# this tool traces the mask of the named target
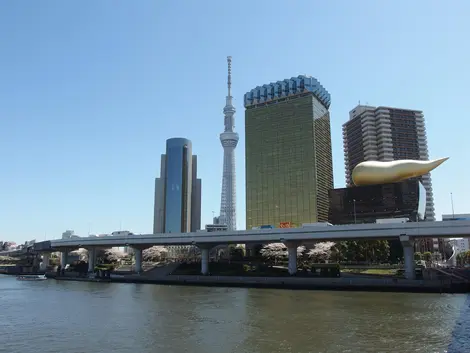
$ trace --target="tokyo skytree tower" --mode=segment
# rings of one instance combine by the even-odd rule
[[[220,140],[224,150],[223,169],[220,216],[218,222],[218,223],[227,225],[229,231],[232,230],[236,230],[236,177],[235,154],[235,149],[238,143],[239,139],[238,133],[234,132],[235,118],[235,108],[232,104],[231,87],[231,63],[232,59],[229,55],[227,58],[228,68],[228,94],[226,98],[226,104],[223,110],[224,116],[224,132],[220,134]]]

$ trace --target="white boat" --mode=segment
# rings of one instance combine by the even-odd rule
[[[17,280],[28,281],[36,281],[47,280],[47,277],[44,275],[20,275],[16,277]]]

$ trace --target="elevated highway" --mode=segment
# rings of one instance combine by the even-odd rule
[[[138,234],[122,236],[84,237],[46,241],[34,244],[34,251],[43,253],[43,264],[48,262],[49,253],[53,251],[61,251],[61,264],[67,264],[67,257],[69,252],[78,248],[87,248],[89,252],[89,270],[93,272],[97,249],[121,246],[130,246],[134,248],[136,271],[140,273],[142,265],[142,250],[155,245],[169,246],[174,245],[195,245],[201,249],[201,274],[207,274],[209,270],[209,251],[212,247],[222,244],[241,244],[283,242],[288,247],[289,273],[294,274],[297,269],[297,249],[303,242],[378,239],[400,239],[404,250],[405,273],[407,278],[411,279],[415,278],[414,261],[414,239],[419,238],[439,238],[470,237],[470,220],[455,221],[427,222],[388,224],[359,224],[335,226],[314,226],[302,228],[235,231],[183,233],[149,234]]]
[[[50,241],[51,248],[59,250],[63,248],[131,246],[146,247],[157,245],[188,245],[207,246],[221,244],[286,242],[329,241],[371,239],[397,239],[401,234],[414,238],[430,237],[435,238],[470,237],[470,220],[457,221],[424,222],[389,224],[360,224],[323,227],[317,226],[302,228],[293,228],[235,231],[185,233],[147,234],[138,234],[127,236],[86,237],[69,239],[54,240]]]

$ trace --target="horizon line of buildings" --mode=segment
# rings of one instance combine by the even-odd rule
[[[300,75],[290,78],[256,87],[244,94],[245,122],[245,151],[246,229],[270,225],[282,227],[292,227],[307,223],[327,222],[331,219],[330,205],[334,188],[330,119],[331,94],[312,76]],[[429,156],[423,111],[418,110],[359,104],[349,112],[349,120],[342,125],[346,188],[352,188],[351,173],[355,166],[361,162],[370,160],[387,161],[402,159],[428,160]],[[162,155],[160,175],[155,184],[154,233],[193,232],[201,229],[201,204],[202,182],[197,176],[197,157],[192,155],[191,140],[180,138],[167,139],[166,155]],[[231,57],[228,57],[228,92],[224,109],[224,132],[219,136],[224,151],[220,213],[213,221],[214,225],[226,226],[228,230],[236,230],[235,150],[239,139],[235,129],[235,109],[232,103],[231,88]],[[425,209],[423,219],[433,221],[435,217],[431,175],[427,174],[419,178],[419,183],[425,188]]]
[[[246,229],[268,225],[283,227],[292,227],[306,223],[327,222],[331,219],[330,205],[334,188],[330,119],[331,94],[315,78],[305,75],[290,78],[256,87],[244,94],[245,122],[245,149]],[[362,161],[388,161],[402,159],[429,160],[429,155],[423,111],[417,110],[357,104],[349,113],[349,120],[342,125],[346,188],[352,188],[351,172]],[[194,232],[201,229],[201,207],[202,181],[197,174],[197,156],[192,154],[192,143],[188,138],[177,137],[166,140],[166,153],[161,155],[160,176],[155,179],[153,233],[177,233]],[[219,137],[224,150],[220,212],[213,220],[213,225],[206,225],[206,230],[217,229],[236,230],[236,179],[235,151],[239,138],[235,128],[235,109],[231,92],[231,57],[227,57],[228,69],[227,85],[228,91],[224,108],[224,130]],[[426,190],[425,220],[434,221],[435,217],[431,175],[427,174],[418,179]],[[354,219],[356,222],[356,205],[354,200]]]
[[[256,87],[244,95],[245,119],[246,205],[246,229],[269,224],[297,224],[329,221],[329,190],[333,189],[333,172],[329,107],[331,103],[331,95],[314,77],[303,75]],[[352,187],[351,172],[358,163],[371,160],[386,161],[402,159],[428,160],[429,156],[423,112],[418,110],[359,104],[350,111],[348,121],[343,124],[343,140],[346,186]],[[154,233],[197,231],[200,227],[202,181],[197,178],[197,156],[191,156],[191,140],[180,138],[167,139],[167,152],[162,158],[160,173],[155,186]],[[238,142],[238,134],[234,132],[235,116],[231,93],[231,57],[228,57],[228,94],[223,112],[225,129],[220,138],[224,151],[224,156],[220,215],[214,218],[214,224],[226,225],[230,231],[236,229],[235,149]],[[425,220],[435,220],[432,184],[430,173],[419,178],[426,191]],[[165,159],[176,160],[170,164],[174,170],[170,170]],[[168,145],[175,143],[174,150]]]

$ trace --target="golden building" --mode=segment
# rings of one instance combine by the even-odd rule
[[[298,226],[303,223],[324,222],[328,220],[329,203],[328,192],[333,186],[332,154],[329,111],[330,95],[315,78],[306,76],[297,77],[258,87],[245,94],[244,102],[245,108],[246,200],[246,217],[247,229],[263,225],[284,226]]]

